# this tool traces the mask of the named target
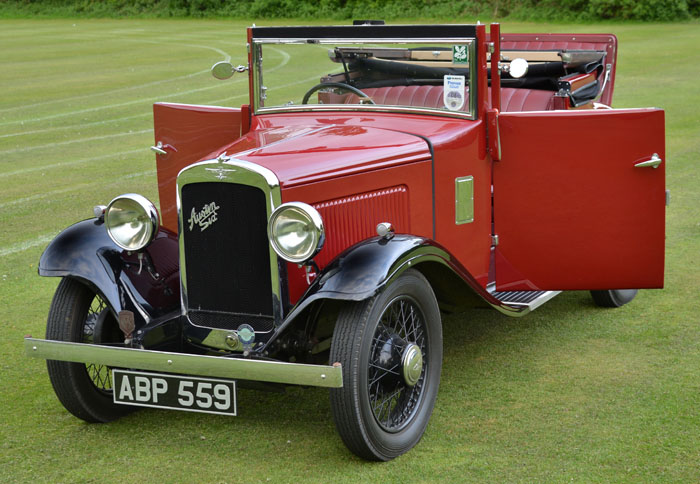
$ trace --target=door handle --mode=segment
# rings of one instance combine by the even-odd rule
[[[654,153],[649,160],[642,161],[634,164],[634,166],[639,168],[646,167],[657,168],[661,164],[663,160],[661,159],[657,153]]]
[[[164,144],[159,140],[156,145],[150,147],[151,150],[161,156],[167,156],[169,153],[169,151],[177,152],[177,149],[173,146],[169,144]]]
[[[159,141],[155,146],[151,146],[150,149],[154,152],[160,155],[166,155],[167,153],[168,152],[163,149],[163,143]]]

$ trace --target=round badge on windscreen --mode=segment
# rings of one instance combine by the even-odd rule
[[[443,100],[445,106],[448,110],[457,111],[463,107],[465,102],[465,76],[451,75],[444,75]]]

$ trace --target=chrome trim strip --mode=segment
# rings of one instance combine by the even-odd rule
[[[478,72],[477,55],[477,41],[469,42],[468,51],[469,49],[469,67],[470,71],[469,82],[470,104],[469,103],[470,119],[474,120],[478,119],[479,114],[478,112],[478,81],[477,77]]]
[[[193,183],[204,182],[235,183],[257,187],[264,192],[266,200],[266,220],[269,220],[270,215],[281,203],[281,192],[279,180],[272,171],[259,165],[223,155],[215,159],[203,161],[189,166],[180,171],[177,178],[177,188],[176,197],[178,216],[178,233],[180,268],[181,300],[181,313],[186,317],[188,309],[186,266],[183,229],[184,225],[181,199],[183,186]],[[279,271],[278,256],[269,244],[270,270],[273,314],[275,327],[279,326],[283,319],[282,289]],[[217,175],[217,170],[211,168],[222,168],[236,173],[224,179],[220,179]]]
[[[474,120],[477,116],[470,113],[453,111],[441,110],[433,108],[408,107],[394,106],[372,105],[368,104],[364,105],[351,105],[338,104],[336,105],[309,105],[309,107],[303,107],[299,105],[287,107],[284,106],[258,109],[256,114],[260,115],[269,114],[291,112],[318,112],[341,111],[382,112],[398,112],[406,114],[428,114],[446,117]],[[476,101],[470,101],[470,105],[476,105]]]
[[[309,37],[297,38],[279,38],[257,37],[253,39],[253,44],[308,44],[310,39],[315,44],[325,44],[348,43],[354,44],[365,43],[379,44],[400,43],[442,43],[465,42],[474,42],[476,38],[470,37],[465,37],[415,38],[411,37],[375,38],[313,38]]]
[[[338,388],[343,386],[341,365],[337,363],[332,366],[289,363],[282,362],[208,356],[86,344],[29,338],[25,338],[25,352],[27,356],[53,360],[89,363],[125,368],[181,374],[232,379],[242,379],[278,383]]]

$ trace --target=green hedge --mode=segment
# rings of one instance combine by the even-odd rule
[[[700,17],[700,0],[454,0],[201,0],[0,0],[0,13],[4,16],[66,16],[111,17],[141,16],[156,17],[227,17],[251,19],[260,18],[332,18],[336,19],[373,18],[389,19],[415,17],[463,19],[470,22],[478,16],[493,19],[500,19],[589,21],[609,19],[650,21],[674,21]]]

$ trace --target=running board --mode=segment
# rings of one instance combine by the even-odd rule
[[[505,291],[501,292],[495,291],[495,285],[490,285],[487,289],[492,297],[496,298],[500,302],[500,306],[496,307],[500,311],[512,316],[521,316],[532,311],[561,293],[561,291]]]

